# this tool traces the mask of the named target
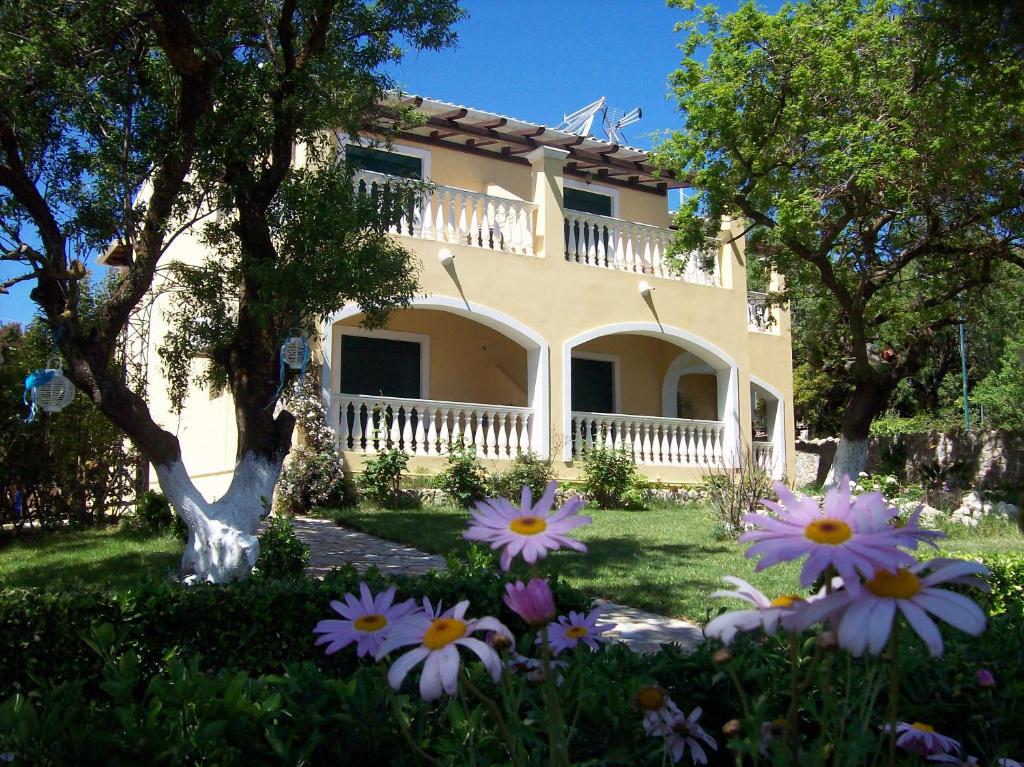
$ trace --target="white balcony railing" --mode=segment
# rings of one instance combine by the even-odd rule
[[[460,439],[468,446],[474,447],[480,458],[508,459],[531,450],[533,435],[533,410],[529,408],[431,400],[335,394],[332,398],[332,414],[338,427],[338,445],[341,450],[362,453],[374,453],[394,446],[411,455],[422,456],[446,455]]]
[[[774,465],[774,444],[770,441],[753,440],[752,444],[753,458],[756,466],[771,469]]]
[[[634,456],[635,463],[650,465],[691,465],[695,466],[722,465],[725,459],[725,426],[723,422],[613,414],[573,412],[571,417],[572,433],[572,454],[574,459],[582,458],[587,451],[593,448],[622,449]]]
[[[670,229],[572,210],[565,210],[565,258],[571,262],[667,278],[673,278],[700,285],[719,285],[718,272],[708,272],[700,268],[695,257],[688,259],[684,271],[680,273],[672,270],[668,258],[668,250],[673,234]]]
[[[747,297],[748,319],[748,331],[779,335],[779,323],[774,309],[768,302],[768,294],[750,291]]]
[[[535,204],[442,185],[435,185],[432,193],[414,200],[406,208],[399,225],[391,229],[393,233],[442,242],[460,244],[530,256],[534,255],[534,218]],[[362,170],[355,173],[354,184],[361,193],[384,199],[393,194],[392,189],[400,189],[405,180],[380,173]]]

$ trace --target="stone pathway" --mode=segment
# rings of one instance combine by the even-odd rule
[[[436,569],[445,570],[444,558],[367,534],[338,526],[330,520],[297,516],[292,521],[297,536],[310,547],[310,560],[308,569],[311,575],[321,577],[335,567],[350,561],[360,572],[374,565],[386,574],[417,575]],[[627,644],[638,653],[657,652],[662,644],[679,644],[686,650],[691,650],[704,639],[699,625],[599,599],[594,604],[602,607],[602,616],[618,625],[607,635]]]

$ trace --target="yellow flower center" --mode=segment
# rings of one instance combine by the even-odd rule
[[[661,708],[664,704],[665,697],[661,690],[656,687],[645,687],[638,692],[636,696],[636,701],[642,709],[650,711],[655,711]]]
[[[778,596],[778,597],[770,601],[770,606],[786,608],[793,606],[797,602],[801,602],[805,601],[803,597],[797,595],[786,594]]]
[[[923,732],[930,733],[934,733],[935,731],[934,727],[924,723],[919,722],[915,722],[911,724],[912,728]]]
[[[852,537],[852,530],[844,521],[825,518],[809,523],[805,529],[805,537],[817,543],[832,545],[840,545]]]
[[[514,532],[520,535],[534,535],[543,532],[547,526],[543,518],[532,516],[524,516],[514,519],[510,524],[510,529]]]
[[[567,629],[565,633],[566,637],[573,639],[578,639],[587,635],[588,631],[586,627],[580,626],[575,626]]]
[[[463,637],[467,625],[464,621],[453,618],[438,618],[433,620],[431,624],[425,633],[423,641],[424,646],[432,650],[437,650]]]
[[[877,596],[900,599],[908,599],[916,595],[921,589],[920,579],[914,574],[905,568],[900,568],[896,574],[883,570],[877,572],[873,578],[866,583],[867,589]]]
[[[385,616],[381,614],[368,614],[355,619],[354,624],[355,629],[362,632],[375,632],[381,629],[387,625],[387,620]]]

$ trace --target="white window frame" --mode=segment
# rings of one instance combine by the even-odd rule
[[[431,177],[431,154],[429,150],[399,142],[395,142],[388,146],[371,137],[365,136],[358,136],[354,137],[342,132],[335,132],[339,147],[339,157],[344,160],[346,146],[352,144],[385,152],[420,158],[421,162],[422,180],[427,182]]]
[[[335,334],[332,365],[337,372],[336,380],[332,381],[332,388],[335,393],[340,393],[340,384],[342,365],[342,336],[348,335],[387,340],[392,340],[416,343],[420,346],[420,393],[418,398],[424,400],[429,399],[430,348],[429,335],[409,332],[384,330],[369,330],[359,327],[335,325],[333,330]]]
[[[581,351],[573,351],[571,355],[571,359],[582,359],[612,362],[613,366],[613,391],[614,411],[613,415],[622,413],[621,400],[621,360],[620,355],[599,352]],[[571,389],[570,391],[570,407],[571,405]],[[570,363],[570,378],[571,376],[571,361]],[[573,385],[570,379],[570,387]]]
[[[581,191],[585,191],[610,197],[612,201],[612,210],[611,217],[616,218],[620,218],[620,203],[619,190],[613,187],[597,183],[588,183],[568,178],[563,178],[563,186]]]

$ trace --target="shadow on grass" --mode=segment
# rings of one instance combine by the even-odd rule
[[[158,551],[134,551],[114,553],[90,560],[69,562],[51,561],[29,566],[22,566],[4,578],[4,586],[32,588],[46,588],[79,582],[92,585],[107,586],[119,589],[163,579],[176,572],[180,556],[171,553]]]

